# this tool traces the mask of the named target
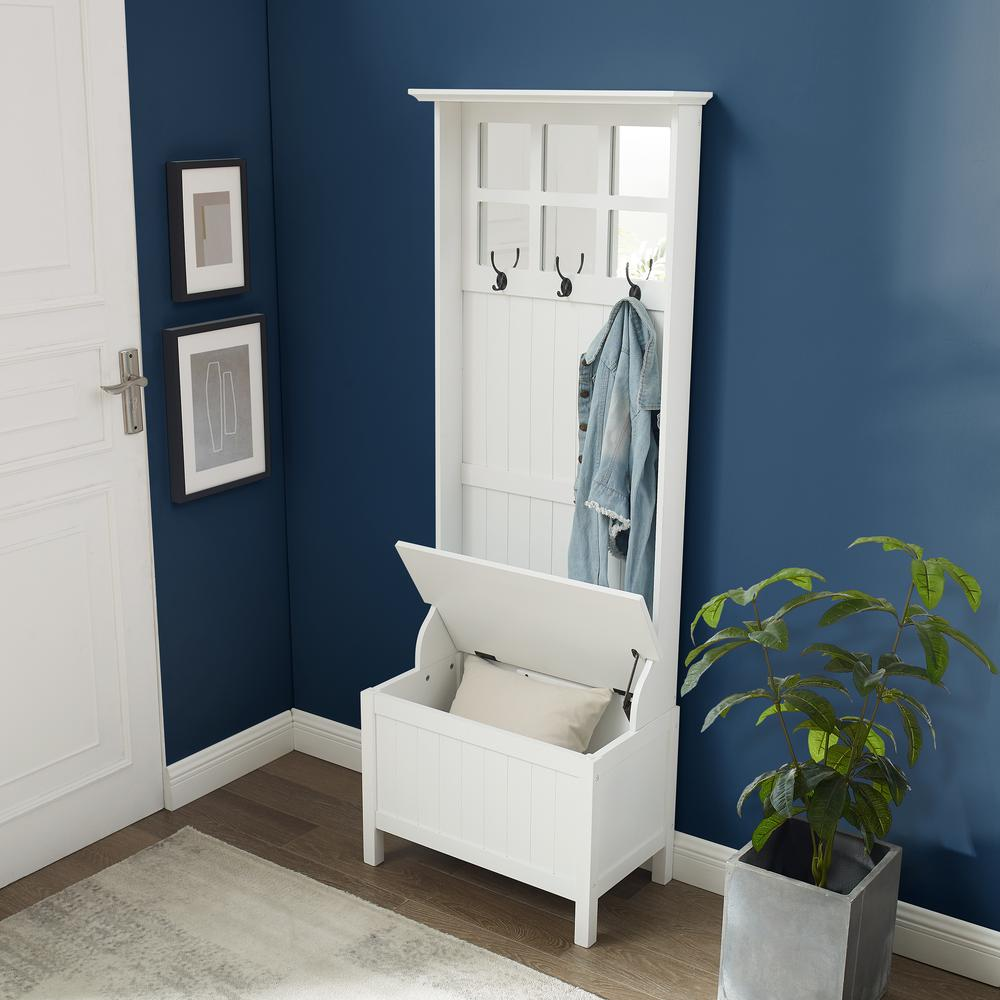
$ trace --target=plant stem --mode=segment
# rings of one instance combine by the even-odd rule
[[[791,756],[792,762],[796,769],[800,767],[794,748],[787,725],[783,716],[780,701],[780,697],[774,689],[774,675],[767,647],[761,646],[766,665],[770,686],[775,698],[775,709]],[[752,602],[757,626],[759,630],[762,624],[756,599]]]

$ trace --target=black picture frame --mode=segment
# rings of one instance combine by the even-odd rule
[[[271,475],[271,457],[267,365],[266,320],[264,314],[256,313],[220,320],[163,329],[165,392],[171,496],[173,503],[180,504],[223,492],[267,478]],[[259,472],[200,490],[187,492],[184,434],[184,419],[182,410],[179,344],[182,339],[207,333],[252,324],[259,324],[261,382],[260,391],[263,419],[264,468]]]
[[[246,160],[241,158],[224,158],[218,159],[170,161],[166,162],[166,176],[171,286],[172,301],[183,302],[214,298],[245,293],[250,289],[250,264],[248,200]],[[239,167],[243,257],[243,281],[241,285],[194,292],[188,291],[185,243],[183,190],[182,179],[185,171],[216,168],[221,167]]]

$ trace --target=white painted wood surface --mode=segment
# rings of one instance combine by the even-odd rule
[[[0,128],[5,152],[0,158],[0,634],[3,638],[3,695],[0,699],[0,885],[20,877],[163,807],[163,772],[145,435],[124,436],[121,396],[106,396],[99,386],[120,381],[118,351],[140,344],[124,10],[121,0],[84,3],[77,0],[0,0]]]
[[[701,106],[711,94],[674,92],[410,91],[419,100],[435,100],[437,545],[440,552],[400,543],[399,551],[426,601],[433,605],[419,634],[414,668],[362,695],[364,827],[365,861],[381,863],[384,831],[396,834],[575,900],[577,944],[594,944],[599,895],[645,861],[659,883],[671,878],[677,757],[676,669]],[[652,621],[641,597],[565,580],[577,468],[579,359],[628,288],[601,259],[611,211],[651,211],[667,217],[665,281],[642,281],[644,303],[652,311],[664,368],[656,530],[656,570]],[[641,653],[630,720],[615,698],[587,754],[579,754],[448,714],[465,654],[481,649],[519,670],[538,671],[559,682],[624,687],[633,646]],[[599,166],[597,192],[580,196],[542,189],[543,137],[548,123],[598,125],[605,159],[613,125],[654,126],[670,129],[669,192],[667,198],[627,197],[612,192],[607,163]],[[556,274],[541,267],[541,211],[567,205],[597,213],[591,274],[574,275],[572,299],[558,299]],[[509,268],[507,292],[492,291],[494,272],[479,259],[479,205],[483,200],[530,207],[524,267]],[[481,122],[526,123],[530,130],[530,183],[526,192],[480,187],[479,139]],[[620,579],[620,566],[612,559],[612,582]]]
[[[592,687],[624,688],[633,665],[633,648],[645,659],[661,660],[657,638],[642,596],[571,580],[400,541],[396,547],[419,593],[441,619],[458,651],[481,651],[501,661]],[[667,707],[661,700],[660,713]]]

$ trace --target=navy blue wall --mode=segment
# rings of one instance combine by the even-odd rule
[[[151,379],[146,398],[163,701],[168,764],[291,707],[291,691],[278,325],[275,273],[266,7],[265,0],[126,0],[144,372]],[[166,443],[161,330],[165,327],[257,312],[267,315],[268,329],[272,476],[266,480],[184,505],[171,504]],[[207,158],[240,155],[248,160],[251,290],[245,295],[181,304],[171,302],[164,165],[167,160]]]
[[[296,705],[357,724],[358,691],[407,665],[422,610],[391,548],[397,538],[433,542],[433,312],[432,111],[405,96],[409,86],[545,88],[688,88],[717,92],[705,113],[684,594],[686,619],[705,596],[788,564],[815,566],[839,586],[864,586],[902,600],[904,562],[877,552],[844,551],[855,535],[888,531],[918,541],[981,574],[988,596],[976,619],[956,606],[956,621],[1000,653],[999,407],[1000,135],[997,128],[999,7],[991,1],[891,0],[814,5],[796,0],[608,3],[604,0],[342,4],[315,0],[283,0],[270,6],[279,280],[286,365],[287,495]],[[956,656],[948,699],[934,697],[941,745],[915,768],[916,789],[899,814],[893,836],[906,848],[902,895],[913,902],[1000,929],[1000,741],[1000,689],[978,665]],[[782,758],[777,732],[752,731],[752,710],[736,713],[701,736],[703,712],[724,694],[749,685],[759,666],[735,658],[711,671],[684,707],[677,824],[686,832],[734,846],[747,840],[753,819],[737,820],[733,802],[745,781]],[[793,633],[803,641],[815,616],[806,613]]]

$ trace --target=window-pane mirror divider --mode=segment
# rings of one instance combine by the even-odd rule
[[[596,223],[595,241],[597,254],[595,258],[595,275],[613,275],[609,235],[610,207],[598,208]],[[614,130],[612,126],[603,126],[598,129],[598,156],[597,189],[599,196],[610,197],[612,179],[611,175],[612,161],[612,135]]]
[[[541,269],[542,240],[541,233],[541,211],[542,181],[544,173],[544,125],[540,120],[531,124],[530,157],[530,179],[529,224],[530,270],[535,271]]]

